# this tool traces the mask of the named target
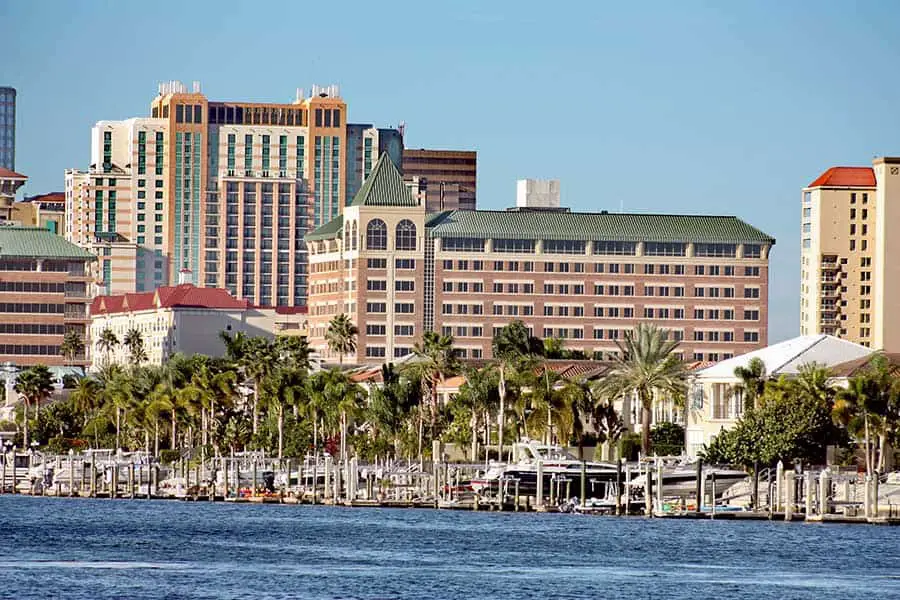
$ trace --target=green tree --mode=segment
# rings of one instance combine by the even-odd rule
[[[424,411],[427,406],[429,417],[429,430],[431,439],[435,439],[438,407],[437,387],[446,377],[455,373],[458,369],[458,360],[454,351],[454,341],[452,335],[443,335],[433,331],[427,331],[423,334],[421,343],[417,342],[413,349],[413,359],[404,366],[405,371],[421,382],[424,401],[420,406],[419,437],[419,455],[421,459],[424,434],[423,430],[424,422]]]
[[[499,399],[498,422],[498,436],[501,459],[502,457],[502,447],[505,440],[504,435],[510,378],[521,372],[527,372],[533,370],[535,361],[534,357],[540,354],[543,350],[542,342],[530,334],[529,330],[521,320],[515,320],[501,328],[492,341],[492,353],[498,369],[498,391]]]
[[[641,434],[642,451],[646,457],[650,452],[650,421],[654,398],[661,394],[675,395],[684,393],[686,369],[674,352],[680,344],[677,340],[670,339],[668,330],[644,323],[639,323],[633,331],[626,332],[624,342],[616,341],[619,351],[615,357],[616,364],[603,381],[600,391],[610,399],[635,393],[640,401],[642,429]]]
[[[395,456],[399,458],[400,454],[400,439],[407,423],[407,419],[417,402],[416,383],[400,377],[392,363],[388,363],[382,366],[382,385],[373,387],[369,396],[369,403],[366,413],[367,418],[371,426],[371,435],[373,440],[381,436],[386,436],[391,438]]]
[[[766,381],[766,365],[759,357],[755,357],[750,360],[746,366],[739,366],[734,369],[734,375],[740,379],[740,383],[735,386],[736,391],[743,395],[745,407],[752,408],[755,404],[757,400],[764,392]]]
[[[342,313],[332,318],[326,331],[325,338],[330,351],[338,353],[339,362],[342,366],[344,356],[356,351],[358,330],[346,314]]]
[[[499,393],[497,387],[498,371],[490,365],[481,369],[466,369],[464,373],[465,379],[453,401],[468,411],[471,434],[471,461],[476,462],[478,458],[478,428],[481,423],[487,428],[489,424],[489,415],[493,413],[499,405]]]
[[[807,463],[820,464],[824,462],[827,446],[844,443],[845,438],[831,420],[832,407],[816,395],[806,393],[796,379],[783,378],[769,382],[756,407],[746,411],[733,427],[720,433],[701,453],[707,462],[736,464],[748,467],[758,462],[762,465],[772,466],[780,460],[786,462],[801,461]]]
[[[138,366],[147,360],[147,356],[143,337],[140,331],[135,328],[131,328],[126,333],[123,340],[124,345],[128,351],[130,360],[133,366]]]
[[[111,353],[120,344],[118,337],[109,327],[107,327],[101,331],[97,341],[98,347],[105,355],[105,364],[109,365],[111,361]]]
[[[80,334],[74,330],[68,330],[64,335],[62,343],[60,347],[60,354],[65,358],[68,363],[74,362],[77,357],[81,355],[85,347],[84,342]]]
[[[275,370],[267,375],[262,384],[261,389],[263,401],[272,409],[277,419],[277,455],[279,459],[283,458],[284,448],[284,430],[285,408],[300,405],[305,398],[306,391],[305,380],[305,371],[299,368],[291,367],[284,367]]]
[[[28,449],[29,441],[28,408],[32,403],[35,407],[35,420],[39,414],[38,408],[41,402],[49,397],[53,389],[53,376],[46,365],[37,365],[28,368],[18,373],[13,388],[24,400],[23,439],[23,446]]]
[[[564,347],[564,339],[553,337],[543,339],[543,357],[550,359],[560,359],[564,357],[565,348]]]

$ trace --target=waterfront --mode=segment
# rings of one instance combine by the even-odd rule
[[[56,596],[70,598],[441,598],[887,598],[900,596],[900,576],[895,568],[900,554],[896,529],[884,527],[796,525],[773,522],[675,521],[548,514],[482,513],[328,507],[36,498],[0,496],[1,597],[23,599]]]

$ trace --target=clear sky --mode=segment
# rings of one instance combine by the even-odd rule
[[[478,150],[478,207],[499,208],[513,204],[516,178],[561,178],[563,203],[577,210],[616,210],[737,215],[778,239],[772,256],[770,338],[774,342],[799,332],[799,190],[832,164],[869,165],[875,155],[900,155],[900,4],[893,2],[703,2],[687,0],[655,2],[495,2],[456,0],[449,2],[244,2],[28,1],[0,0],[4,41],[0,55],[0,84],[18,88],[17,170],[30,176],[27,195],[62,189],[66,167],[86,168],[89,161],[89,130],[94,121],[146,115],[160,80],[200,81],[207,96],[216,100],[291,101],[297,88],[338,82],[352,121],[387,126],[407,122],[406,146]]]

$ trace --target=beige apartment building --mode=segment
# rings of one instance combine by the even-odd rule
[[[896,310],[900,289],[900,262],[889,257],[899,255],[890,229],[900,226],[900,158],[883,157],[875,160],[872,167],[831,167],[802,191],[801,212],[801,334],[808,335],[823,333],[840,337],[871,348],[892,351],[900,350],[900,313]]]
[[[137,293],[175,282],[183,268],[190,272],[191,282],[199,286],[225,288],[236,297],[256,305],[305,306],[307,290],[307,261],[303,238],[309,229],[334,219],[346,202],[346,106],[336,86],[315,87],[307,98],[299,89],[295,101],[284,103],[223,102],[208,100],[196,82],[190,90],[178,81],[160,85],[159,94],[151,102],[149,117],[97,122],[92,131],[91,165],[87,171],[69,170],[66,174],[66,237],[100,257],[97,277],[105,294]]]
[[[458,210],[427,214],[425,205],[409,191],[392,162],[383,155],[345,213],[307,236],[310,258],[309,337],[311,346],[327,360],[335,360],[324,341],[328,323],[336,314],[347,313],[359,328],[358,349],[348,360],[356,362],[379,362],[408,355],[425,330],[452,334],[461,357],[489,358],[494,332],[514,319],[520,319],[540,338],[562,338],[567,348],[583,351],[589,357],[608,358],[618,351],[616,343],[639,322],[652,322],[668,329],[682,342],[680,352],[686,360],[718,361],[765,346],[768,339],[768,257],[775,239],[734,217],[570,212],[564,209],[489,211]]]
[[[123,340],[129,331],[136,330],[141,336],[147,357],[146,364],[161,365],[176,353],[222,356],[226,350],[219,333],[224,332],[231,334],[242,332],[249,336],[274,337],[273,326],[274,313],[251,308],[246,300],[238,300],[222,289],[201,288],[190,284],[180,284],[175,286],[162,286],[154,291],[95,297],[91,306],[90,319],[92,370],[97,370],[106,364],[128,364],[131,358]],[[101,335],[107,328],[117,336],[119,344],[108,351],[100,345]]]

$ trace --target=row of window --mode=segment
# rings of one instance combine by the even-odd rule
[[[384,302],[366,302],[366,312],[372,314],[382,314],[387,312],[387,304]],[[394,312],[398,314],[413,314],[415,311],[415,307],[414,303],[397,302],[394,307]]]
[[[0,334],[37,335],[63,335],[65,332],[65,325],[61,324],[14,323],[0,323]]]
[[[0,313],[24,313],[47,314],[63,313],[65,305],[61,304],[35,303],[0,303]]]
[[[41,282],[24,282],[0,281],[0,292],[13,292],[36,293],[64,293],[66,287],[65,283]]]
[[[410,324],[400,324],[394,326],[394,335],[403,337],[415,335],[415,326]],[[386,324],[366,324],[366,336],[386,336]]]
[[[502,304],[496,303],[492,305],[491,314],[497,316],[534,316],[534,306],[530,304]],[[680,320],[685,319],[685,309],[673,307],[644,307],[643,318]],[[559,305],[545,304],[543,308],[543,316],[584,317],[585,311],[583,305]],[[484,307],[480,304],[459,304],[443,303],[441,307],[441,315],[484,315]],[[698,309],[693,310],[693,320],[735,320],[736,314],[734,309]],[[593,317],[622,318],[634,318],[634,307],[625,307],[594,306]],[[745,309],[742,313],[744,321],[758,321],[760,313],[759,309]],[[374,303],[383,306],[383,303]]]
[[[547,254],[586,255],[587,240],[567,240],[545,239],[542,243],[542,251]],[[516,239],[492,238],[491,243],[492,252],[536,253],[537,239]],[[441,250],[450,251],[481,252],[485,251],[487,239],[471,237],[444,237],[442,241]],[[592,241],[592,255],[637,255],[637,243],[621,241]],[[688,244],[683,242],[644,242],[644,256],[686,256]],[[698,257],[736,257],[738,244],[724,243],[704,243],[696,242],[694,246],[694,255]],[[761,244],[744,244],[744,258],[760,258],[762,250]]]
[[[445,271],[482,271],[487,270],[517,272],[535,272],[535,265],[534,261],[507,261],[457,260],[443,259],[442,266]],[[588,263],[593,265],[593,273],[630,274],[636,273],[637,264],[632,263]],[[544,262],[542,267],[544,273],[586,273],[586,263],[552,262]],[[694,265],[694,275],[723,276],[735,276],[739,271],[733,265]],[[643,274],[676,275],[685,275],[685,264],[643,264]],[[743,277],[760,277],[760,267],[742,267]]]
[[[60,356],[60,346],[56,345],[33,345],[11,344],[0,344],[0,355],[22,355],[45,356]]]
[[[387,284],[386,280],[376,279],[367,279],[367,291],[387,291]],[[395,280],[395,284],[394,287],[395,291],[408,292],[415,291],[415,281],[411,280]]]

